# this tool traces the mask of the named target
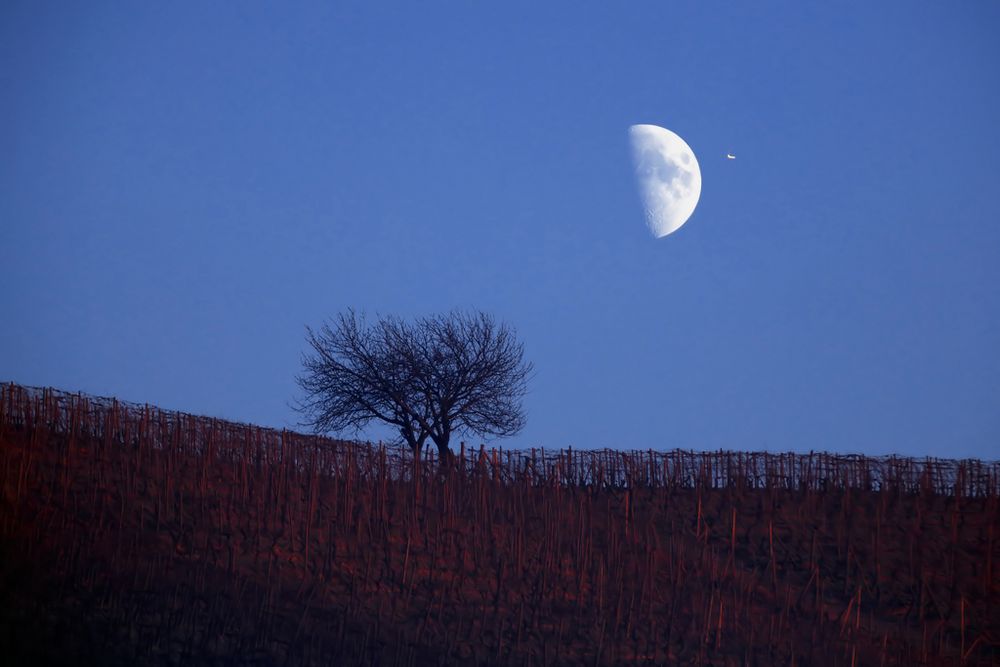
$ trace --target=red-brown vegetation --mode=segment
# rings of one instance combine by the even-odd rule
[[[0,650],[4,664],[77,661],[107,664],[424,664],[987,665],[1000,663],[1000,463],[800,454],[463,449],[452,468],[442,469],[432,457],[415,461],[408,450],[308,436],[71,394],[4,384],[0,389]]]

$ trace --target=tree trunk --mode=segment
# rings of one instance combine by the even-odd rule
[[[438,448],[440,462],[443,467],[451,465],[455,456],[451,451],[448,445],[448,437],[439,438],[434,440]]]

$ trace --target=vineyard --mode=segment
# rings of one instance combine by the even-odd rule
[[[459,664],[537,665],[686,664],[696,665],[1000,665],[1000,462],[808,454],[666,451],[515,451],[462,445],[448,465],[395,446],[342,441],[201,417],[115,400],[7,384],[0,386],[0,649],[5,664],[88,662],[103,664],[388,665]]]

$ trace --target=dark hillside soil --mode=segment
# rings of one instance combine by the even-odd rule
[[[661,664],[750,665],[1000,665],[1000,465],[994,463],[775,454],[665,452],[508,452],[463,449],[448,468],[391,447],[329,440],[80,396],[3,385],[0,396],[0,664],[63,664],[148,665],[408,665],[441,664],[563,665]]]

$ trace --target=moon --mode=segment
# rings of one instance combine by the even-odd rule
[[[696,208],[701,192],[701,174],[699,164],[690,146],[674,132],[655,125],[640,124],[630,126],[629,133],[636,178],[647,224],[651,233],[658,238],[668,235],[680,228],[690,217]]]

